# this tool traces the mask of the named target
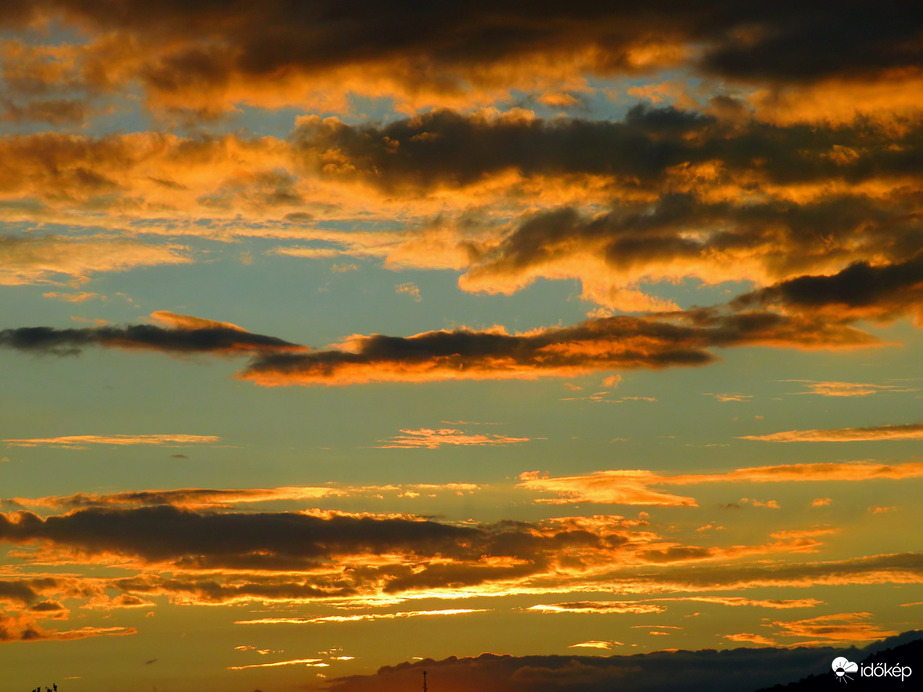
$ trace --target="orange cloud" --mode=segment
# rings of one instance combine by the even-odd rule
[[[917,111],[918,75],[911,13],[899,7],[886,25],[876,24],[873,9],[858,5],[847,13],[823,6],[808,18],[781,6],[757,6],[742,12],[711,2],[707,12],[674,12],[662,6],[594,8],[533,7],[529,13],[474,6],[460,25],[451,9],[438,6],[373,19],[363,4],[348,22],[321,14],[302,17],[275,3],[224,7],[217,16],[211,7],[178,8],[169,5],[146,11],[127,9],[113,16],[105,5],[60,0],[5,15],[6,26],[24,31],[51,24],[81,31],[85,44],[36,46],[17,40],[5,49],[9,90],[16,102],[50,90],[76,92],[90,98],[138,85],[149,107],[201,119],[213,118],[241,103],[271,108],[294,104],[315,111],[346,110],[350,93],[366,97],[391,96],[402,110],[448,104],[460,107],[511,99],[511,90],[538,94],[552,106],[566,105],[566,96],[586,89],[586,74],[602,77],[636,76],[665,69],[687,70],[696,78],[750,87],[761,86],[751,101],[772,122],[842,122],[889,108],[904,117]],[[660,97],[671,87],[666,82],[647,96]]]
[[[254,664],[239,666],[228,666],[227,670],[243,670],[259,668],[268,668],[295,665],[303,665],[309,667],[329,667],[329,664],[324,663],[322,659],[293,659],[289,660],[258,664]]]
[[[653,604],[630,602],[584,601],[550,604],[541,604],[530,606],[526,611],[545,613],[569,613],[592,614],[630,613],[636,614],[655,613],[663,612],[665,607]]]
[[[882,464],[870,462],[821,463],[791,464],[736,469],[722,473],[666,475],[644,470],[610,470],[575,476],[550,478],[537,472],[527,472],[520,474],[518,487],[533,491],[556,493],[558,498],[538,500],[557,504],[585,502],[620,504],[642,504],[684,506],[697,506],[694,499],[653,490],[650,486],[673,485],[692,485],[704,483],[844,481],[861,481],[879,479],[903,479],[923,476],[923,462],[909,462],[894,464]],[[778,501],[760,501],[746,498],[740,501],[761,507],[778,508]]]
[[[134,268],[160,265],[189,263],[193,260],[186,253],[186,248],[170,244],[150,244],[128,239],[99,236],[76,238],[51,235],[20,237],[0,234],[0,285],[18,285],[52,283],[66,276],[79,281],[86,281],[92,273],[124,271]],[[69,296],[65,299],[76,301],[91,297],[96,294],[84,293]]]
[[[676,598],[664,598],[652,599],[658,601],[686,601],[710,603],[736,607],[745,606],[758,607],[776,609],[805,608],[823,605],[823,601],[811,598],[805,599],[753,599],[744,597],[722,596],[687,596]]]
[[[410,295],[416,302],[420,302],[422,300],[418,286],[412,282],[406,282],[395,286],[396,293]]]
[[[13,616],[0,612],[0,642],[9,641],[46,641],[50,640],[67,641],[103,636],[121,636],[137,634],[137,630],[132,627],[102,627],[88,626],[77,629],[67,630],[44,629],[38,626],[31,617],[22,614]]]
[[[777,637],[809,637],[817,640],[831,642],[854,641],[870,641],[897,635],[896,631],[883,630],[876,625],[866,622],[871,617],[871,613],[863,612],[825,615],[803,620],[791,621],[773,621],[771,626],[778,628]]]
[[[900,508],[896,506],[872,506],[874,507],[869,507],[869,511],[873,514],[880,514],[887,513],[898,510]]]
[[[862,119],[897,128],[904,123],[918,119],[923,108],[923,99],[919,96],[923,88],[923,71],[915,67],[888,71],[874,79],[837,78],[806,85],[789,85],[760,88],[747,98],[759,119],[783,126],[804,123],[823,125],[843,125]]]
[[[810,393],[823,396],[842,397],[867,396],[883,392],[901,392],[918,391],[915,389],[904,388],[896,385],[881,385],[865,383],[839,382],[824,382],[805,380],[785,380],[804,383]]]
[[[98,298],[102,297],[98,293],[85,292],[73,293],[47,292],[42,294],[45,298],[53,298],[75,303],[81,303],[94,298]]]
[[[858,481],[878,479],[897,479],[918,477],[923,475],[923,462],[908,462],[892,464],[885,464],[862,461],[855,462],[835,462],[792,464],[783,464],[771,466],[740,468],[725,473],[707,474],[690,474],[670,476],[657,476],[665,484],[693,484],[711,482],[785,482],[808,481]]]
[[[657,477],[650,471],[605,471],[589,475],[552,478],[542,478],[524,474],[520,476],[521,481],[517,486],[528,490],[555,493],[562,497],[551,500],[541,500],[557,504],[587,502],[611,504],[685,506],[696,506],[695,499],[654,491],[647,487],[656,483]]]
[[[247,330],[231,323],[218,321],[192,316],[178,314],[164,310],[161,310],[151,313],[150,317],[156,321],[175,329],[197,330],[202,329],[216,329],[246,332]]]
[[[723,394],[705,394],[708,396],[714,396],[719,402],[742,402],[753,398],[753,396],[749,395],[729,393]]]
[[[147,445],[184,446],[192,444],[204,444],[220,442],[220,438],[216,436],[181,434],[155,434],[139,435],[117,434],[115,435],[84,435],[49,438],[15,439],[8,439],[2,440],[9,445],[21,447],[54,446],[72,449],[85,449],[87,445],[96,444],[121,446],[134,445]]]
[[[621,642],[613,641],[607,641],[591,640],[571,645],[567,648],[587,648],[602,649],[606,650],[610,649],[614,646],[620,646],[625,645]]]
[[[443,609],[438,610],[403,611],[392,613],[364,613],[356,615],[332,616],[320,616],[312,618],[266,618],[235,621],[238,625],[293,624],[319,624],[401,619],[419,617],[464,615],[474,613],[491,612],[485,609]]]
[[[368,496],[381,496],[387,494],[408,498],[445,493],[464,495],[481,489],[480,485],[469,483],[446,483],[442,484],[405,484],[378,486],[354,486],[330,484],[322,486],[290,486],[267,489],[224,489],[190,488],[181,489],[128,491],[109,494],[79,493],[67,496],[51,496],[35,498],[16,497],[11,500],[19,505],[70,509],[85,507],[120,507],[170,505],[187,509],[228,508],[238,504],[310,500],[331,497]]]
[[[336,348],[296,354],[268,354],[255,358],[238,377],[264,386],[297,385],[342,385],[381,381],[417,381],[566,377],[602,370],[704,365],[715,360],[709,348],[749,345],[807,348],[851,348],[876,344],[874,338],[849,326],[828,321],[808,321],[765,312],[722,314],[709,309],[642,318],[624,316],[588,320],[574,326],[538,329],[519,334],[510,334],[500,327],[484,331],[461,329],[425,332],[408,337],[393,337],[375,334],[351,336]]]
[[[513,444],[530,441],[532,438],[517,438],[492,434],[468,434],[461,430],[452,428],[432,429],[423,428],[418,430],[404,429],[400,430],[402,434],[394,437],[385,444],[379,445],[379,448],[418,448],[435,449],[443,445],[458,446],[491,446]]]
[[[737,633],[735,634],[723,635],[723,638],[734,642],[743,643],[751,643],[763,646],[774,646],[778,645],[775,641],[764,636],[751,633]]]
[[[762,435],[743,436],[738,439],[743,439],[776,442],[833,442],[923,439],[923,423],[910,424],[819,430],[794,430]]]

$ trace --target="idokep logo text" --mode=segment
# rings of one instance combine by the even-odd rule
[[[839,682],[848,682],[854,679],[857,672],[860,678],[885,678],[900,679],[902,683],[913,674],[910,666],[901,665],[900,663],[892,664],[881,662],[868,663],[860,665],[843,657],[837,657],[832,663],[832,669]]]

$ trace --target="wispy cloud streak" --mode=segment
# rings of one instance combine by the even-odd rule
[[[873,427],[864,427],[833,429],[817,429],[785,431],[771,434],[742,436],[741,439],[775,442],[843,442],[923,439],[923,423],[914,423],[910,424],[888,425]]]

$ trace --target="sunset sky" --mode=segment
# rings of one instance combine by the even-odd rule
[[[454,655],[452,681],[431,667],[430,692],[609,689],[619,675],[591,658],[676,650],[861,646],[920,627],[923,620],[923,365],[923,28],[910,3],[698,2],[480,2],[34,0],[0,4],[0,653],[4,691],[58,685],[61,692],[391,690],[375,671],[402,663],[416,686],[423,667]]]

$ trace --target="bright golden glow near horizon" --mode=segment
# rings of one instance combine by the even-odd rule
[[[0,6],[0,676],[4,690],[227,692],[269,691],[396,692],[426,686],[433,692],[580,692],[604,690],[746,692],[830,672],[833,658],[861,659],[865,647],[913,642],[923,622],[923,558],[919,538],[923,476],[923,25],[912,8],[874,3],[538,3],[477,2],[37,0]]]

